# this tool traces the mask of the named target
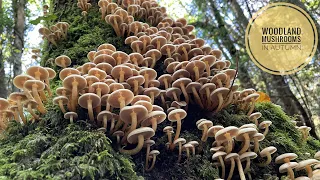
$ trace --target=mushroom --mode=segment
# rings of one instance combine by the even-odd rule
[[[271,154],[275,153],[277,150],[277,148],[273,146],[269,146],[271,147],[267,147],[260,151],[262,152],[259,153],[261,158],[266,157],[267,157],[267,161],[259,164],[259,166],[264,167],[265,167],[271,163],[272,159]]]
[[[204,62],[199,60],[194,60],[196,61],[192,61],[187,64],[186,69],[191,75],[193,75],[195,81],[197,81],[200,77],[200,73],[201,75],[204,71],[206,67],[205,63]]]
[[[172,127],[171,126],[167,126],[163,129],[163,133],[164,131],[167,135],[169,144],[171,145],[172,143],[172,135],[174,132]]]
[[[187,141],[183,138],[179,138],[175,140],[174,140],[173,144],[174,146],[173,147],[177,146],[175,145],[178,144],[179,150],[178,161],[179,163],[181,159],[182,145],[183,144],[187,143],[185,142]]]
[[[187,78],[180,78],[173,82],[172,86],[178,88],[180,88],[185,98],[185,100],[188,104],[189,102],[189,98],[186,88],[187,85],[192,82],[191,79]]]
[[[201,84],[197,82],[193,82],[189,83],[186,87],[186,89],[188,93],[192,93],[198,105],[203,109],[204,107],[202,103],[201,99],[198,93],[199,89],[200,91],[201,85]]]
[[[213,103],[212,108],[217,107],[215,111],[216,112],[220,111],[222,109],[224,101],[227,97],[228,93],[229,95],[230,90],[228,88],[222,87],[220,88],[218,88],[215,90],[210,94],[210,98]]]
[[[33,96],[36,101],[38,104],[38,110],[43,114],[45,114],[47,112],[38,93],[38,91],[43,91],[45,87],[45,85],[42,81],[38,80],[27,80],[26,82],[25,80],[24,86],[26,89],[32,91]]]
[[[64,115],[66,112],[66,111],[64,107],[64,105],[68,104],[69,100],[67,97],[63,96],[57,96],[59,97],[55,97],[53,100],[53,103],[56,104],[58,104],[60,109],[63,113]]]
[[[78,118],[78,114],[75,112],[68,112],[66,113],[65,113],[64,117],[65,119],[69,119],[71,124],[72,123],[73,123],[75,118],[76,120]]]
[[[148,126],[152,125],[152,128],[155,132],[157,129],[157,124],[159,124],[163,122],[166,118],[166,114],[164,112],[160,111],[151,111],[153,112],[149,113],[141,123],[141,126],[145,127]]]
[[[138,76],[133,76],[127,79],[126,81],[132,88],[133,86],[133,91],[134,95],[138,95],[138,90],[139,86],[141,86],[145,81],[144,77],[141,75],[136,75]]]
[[[267,135],[269,131],[269,126],[273,123],[270,121],[264,121],[259,124],[259,129],[264,129],[263,135],[266,136]]]
[[[252,113],[249,117],[250,120],[254,122],[257,127],[258,125],[259,124],[257,119],[258,119],[263,115],[259,112],[255,112],[257,113]]]
[[[239,155],[236,153],[231,153],[227,155],[226,154],[225,159],[224,157],[225,162],[229,162],[230,160],[231,164],[231,165],[228,177],[227,176],[227,180],[231,180],[231,178],[232,178],[235,166],[235,158],[236,160],[239,159]],[[242,169],[242,166],[241,167]]]
[[[227,127],[218,131],[215,135],[216,142],[217,141],[222,142],[227,141],[227,145],[225,153],[226,152],[228,154],[232,151],[233,147],[233,141],[232,141],[235,136],[237,135],[238,131],[239,131],[237,127],[232,126],[228,126],[230,127]]]
[[[212,155],[212,160],[219,160],[219,162],[221,166],[222,169],[221,174],[221,178],[224,179],[225,177],[225,166],[224,162],[223,157],[227,155],[227,153],[222,151],[218,151]]]
[[[51,81],[54,77],[55,79],[56,73],[53,69],[46,67],[44,68],[48,71],[49,75],[45,80],[44,78],[44,82],[45,82],[47,86],[46,86],[47,88],[48,94],[51,98],[52,94],[50,86],[50,79]]]
[[[202,136],[201,140],[202,142],[206,142],[206,141],[208,137],[207,135],[208,135],[207,133],[209,128],[213,126],[213,125],[212,121],[211,121],[204,119],[199,120],[201,121],[201,122],[197,124],[197,128],[200,130],[202,130]]]
[[[199,90],[200,95],[204,95],[202,96],[203,98],[203,104],[206,104],[207,105],[206,109],[211,106],[210,93],[214,91],[216,89],[216,85],[213,83],[204,83],[200,89]],[[201,78],[197,81],[199,82],[199,81]],[[206,78],[205,78],[206,80],[208,79]],[[206,97],[203,97],[204,96]]]
[[[158,97],[160,93],[160,90],[158,88],[154,87],[148,87],[150,88],[145,88],[144,92],[143,93],[144,95],[148,95],[151,99],[151,103],[154,104],[154,101],[155,97]]]
[[[306,126],[302,126],[298,127],[298,130],[302,133],[303,137],[303,141],[306,141],[309,135],[309,130],[310,132],[311,128]]]
[[[119,79],[120,84],[121,83],[125,81],[123,80],[125,80],[132,76],[132,71],[130,67],[123,65],[118,65],[114,67],[111,72],[111,75],[115,78]]]
[[[17,75],[13,80],[14,87],[15,85],[18,89],[23,90],[23,91],[28,99],[31,100],[33,99],[32,95],[30,94],[29,90],[24,87],[24,83],[28,80],[33,80],[35,79],[31,76],[27,75]]]
[[[316,164],[319,164],[320,162],[318,160],[314,159],[306,159],[308,160],[304,160],[299,162],[297,167],[295,169],[296,171],[300,171],[301,170],[306,169],[307,173],[309,178],[312,178],[313,176],[313,172],[311,171],[313,171],[311,167],[312,166]]]
[[[174,100],[174,101],[178,101],[176,102],[180,101],[181,90],[178,88],[173,87],[171,88],[166,89],[166,96]]]
[[[248,104],[249,102],[250,108],[248,112],[247,115],[249,115],[253,112],[255,105],[256,100],[259,98],[259,94],[255,93],[251,94],[244,98],[243,101],[247,102]]]
[[[60,56],[55,59],[55,64],[60,67],[65,68],[71,65],[71,60],[68,56],[62,55]]]
[[[172,110],[168,115],[168,120],[172,122],[177,122],[177,128],[176,133],[174,139],[175,140],[179,138],[181,129],[181,120],[185,118],[187,114],[185,110],[181,109],[174,109],[176,110]],[[170,148],[173,149],[173,147]]]
[[[120,139],[123,135],[124,137],[124,132],[122,131],[115,131],[112,135],[112,136],[116,136],[117,140],[118,147],[120,144],[121,139],[120,141]]]
[[[17,105],[11,105],[10,108],[11,111],[13,112],[14,118],[17,123],[21,123],[20,120],[19,116],[18,107]]]
[[[150,139],[147,139],[146,141],[145,139],[144,146],[145,147],[147,148],[146,153],[146,158],[145,169],[148,169],[149,163],[149,159],[150,147],[154,145],[155,143],[155,141]]]
[[[146,171],[151,171],[154,167],[156,160],[156,156],[160,154],[161,153],[157,150],[152,150],[149,154],[150,157],[151,155],[152,159],[152,163],[150,167],[151,168],[147,168]]]
[[[244,161],[244,160],[246,161],[246,165],[244,169],[244,172],[245,174],[249,172],[250,168],[250,165],[251,159],[255,159],[257,156],[257,154],[253,152],[243,152],[245,153],[241,154],[239,158],[240,158],[240,161]]]
[[[87,93],[82,95],[81,95],[78,100],[78,104],[83,108],[88,109],[88,111],[89,117],[91,122],[95,121],[94,120],[93,108],[96,108],[99,104],[100,106],[101,101],[100,97],[98,95],[91,93]]]
[[[294,176],[294,174],[293,169],[297,167],[298,165],[298,163],[294,162],[287,162],[289,163],[285,163],[279,167],[279,172],[281,173],[285,173],[286,171],[290,179],[294,180],[292,179],[295,179]]]
[[[97,116],[97,121],[102,122],[103,126],[104,127],[99,129],[102,130],[105,132],[107,131],[108,123],[108,121],[112,120],[110,121],[112,121],[111,124],[112,124],[110,128],[110,130],[111,132],[114,126],[114,121],[113,114],[109,111],[101,111]]]
[[[134,95],[132,92],[132,91],[125,89],[118,89],[110,94],[108,98],[108,103],[112,106],[116,108],[120,108],[120,110],[126,106],[126,105],[130,104],[133,99]]]
[[[26,119],[23,113],[23,101],[27,100],[27,98],[25,94],[20,92],[15,92],[10,94],[8,99],[13,101],[17,102],[18,111],[21,118],[24,124],[26,124]]]
[[[35,114],[36,113],[32,110],[38,107],[38,103],[36,101],[32,100],[28,100],[24,102],[24,107],[28,109],[26,110],[32,115],[35,120],[38,120],[39,118],[39,116]]]
[[[146,127],[143,127],[136,129],[129,133],[127,137],[127,140],[130,144],[134,144],[138,143],[136,147],[135,148],[130,150],[126,150],[121,148],[119,151],[124,154],[133,155],[134,155],[140,152],[140,151],[143,147],[144,141],[144,139],[148,139],[154,136],[155,134],[154,130],[152,128]]]
[[[260,133],[256,133],[253,137],[253,139],[252,139],[254,143],[254,152],[257,153],[259,152],[259,142],[263,140],[264,140],[265,136],[264,135]]]
[[[76,112],[76,109],[78,101],[78,95],[80,91],[86,87],[87,83],[86,79],[80,75],[74,75],[74,74],[67,77],[63,80],[63,86],[67,89],[72,91],[71,102],[71,111]]]
[[[188,144],[183,145],[183,149],[186,151],[187,155],[187,161],[190,157],[190,149],[194,148],[192,144],[186,143]]]
[[[237,153],[240,155],[240,156],[247,151],[250,145],[250,141],[257,132],[258,131],[254,128],[244,128],[239,130],[237,136],[234,138],[238,141],[240,141],[244,142],[242,149]]]
[[[144,88],[148,88],[149,82],[150,80],[154,80],[157,76],[157,72],[153,69],[149,68],[144,68],[146,69],[142,69],[139,71],[140,75],[143,75],[145,80],[144,87]]]

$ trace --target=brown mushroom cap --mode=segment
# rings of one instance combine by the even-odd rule
[[[140,100],[134,103],[136,104],[133,105],[141,105],[145,107],[148,111],[149,112],[151,112],[153,108],[153,105],[149,102],[144,100]]]
[[[123,65],[118,65],[114,67],[111,72],[111,75],[115,78],[119,79],[121,74],[121,72],[122,72],[124,76],[124,80],[125,80],[132,76],[132,71],[130,67]]]
[[[134,113],[137,119],[137,121],[138,125],[148,114],[148,111],[144,106],[140,105],[135,105],[131,106],[127,106],[121,109],[120,114],[120,119],[126,123],[127,123],[131,124],[132,122],[131,114]]]
[[[98,106],[99,104],[100,106],[101,101],[100,97],[97,95],[93,93],[86,93],[82,95],[81,95],[78,100],[78,104],[82,107],[86,109],[88,108],[88,100],[92,100],[92,108],[94,108]]]
[[[45,67],[45,68],[48,72],[49,73],[49,77],[47,78],[51,79],[55,78],[56,74],[56,72],[51,68]]]
[[[289,168],[292,169],[296,168],[298,165],[298,163],[294,162],[288,162],[290,163],[285,163],[279,167],[279,171],[280,173],[284,173],[288,171]]]
[[[231,133],[230,134],[231,137],[235,137],[237,135],[238,131],[239,131],[237,127],[233,126],[228,126],[230,127],[227,127],[218,131],[215,135],[215,139],[218,141],[224,142],[223,141],[227,140],[225,136],[223,136],[227,133]]]
[[[24,87],[29,90],[32,91],[33,84],[34,85],[36,85],[37,91],[41,91],[44,90],[45,86],[45,85],[42,81],[38,80],[28,80],[24,83]]]
[[[176,71],[175,71],[172,76],[173,81],[177,80],[178,79],[183,77],[188,78],[190,77],[190,73],[186,70],[184,69],[180,69]]]
[[[174,109],[176,110],[172,110],[168,115],[168,120],[172,122],[175,122],[179,119],[176,119],[176,114],[178,114],[181,120],[185,118],[187,115],[186,111],[182,109]]]
[[[224,129],[224,127],[220,125],[217,125],[210,127],[207,132],[208,137],[215,137],[216,132],[222,129]]]
[[[8,108],[10,105],[10,104],[7,99],[1,98],[0,99],[0,111],[2,111],[8,109]]]
[[[139,135],[143,135],[144,139],[148,139],[154,136],[155,134],[154,130],[152,128],[146,127],[143,127],[136,129],[129,133],[127,137],[127,141],[131,144],[136,144],[138,141],[138,137]]]
[[[20,89],[23,89],[24,85],[24,83],[28,80],[32,80],[36,79],[31,76],[27,75],[17,75],[13,80],[13,82],[14,86],[15,86]]]
[[[73,119],[77,119],[78,118],[78,114],[75,112],[68,112],[64,114],[64,118],[66,119],[70,119],[72,115]]]
[[[110,91],[110,89],[108,85],[104,83],[100,82],[96,82],[91,85],[93,88],[98,89],[98,87],[101,91],[101,94],[102,96],[109,93]]]
[[[289,159],[289,161],[296,159],[298,156],[294,153],[284,153],[286,154],[279,155],[275,160],[275,162],[278,164],[286,162],[283,160],[288,159]]]
[[[213,126],[213,125],[212,121],[206,120],[204,118],[204,120],[200,122],[197,126],[198,129],[200,130],[204,130],[204,128],[206,125],[208,129],[209,128]]]
[[[69,99],[67,97],[63,96],[58,96],[54,98],[53,101],[54,104],[59,104],[59,101],[62,101],[63,106],[64,105],[68,103],[69,101]]]
[[[87,84],[87,82],[85,78],[79,75],[70,75],[64,79],[63,82],[63,87],[68,88],[66,89],[72,90],[73,84],[72,86],[72,82],[78,82],[77,87],[78,87],[78,91],[79,91],[85,88]]]
[[[80,75],[81,73],[77,70],[73,68],[65,68],[61,70],[59,74],[59,78],[62,80],[63,80],[68,76],[73,74]]]
[[[102,63],[107,63],[111,65],[111,66],[115,66],[116,65],[116,61],[111,55],[103,54],[99,54],[101,55],[96,55],[93,61],[93,63],[97,64]],[[105,51],[104,49],[103,51]]]
[[[71,64],[71,60],[68,56],[62,55],[58,57],[55,59],[55,64],[59,66],[64,68],[70,66]]]
[[[243,152],[245,153],[241,154],[239,158],[240,158],[240,162],[241,161],[247,160],[247,158],[254,159],[258,156],[257,155],[255,152]]]
[[[272,154],[276,152],[277,150],[278,149],[273,146],[269,146],[271,147],[267,147],[260,151],[260,155],[261,157],[265,157],[269,154]]]
[[[126,53],[119,51],[117,51],[113,53],[112,56],[116,61],[117,63],[117,65],[119,65],[129,61],[130,58],[129,57]]]
[[[164,112],[160,111],[153,111],[147,115],[141,123],[141,125],[145,127],[148,126],[152,125],[153,118],[155,120],[157,124],[159,124],[163,122],[166,118],[166,114]]]
[[[260,129],[264,129],[267,127],[265,126],[270,126],[272,123],[272,121],[264,121],[260,123],[259,126]]]
[[[109,95],[108,102],[110,105],[116,108],[120,108],[120,100],[118,99],[123,99],[125,105],[126,105],[130,104],[134,96],[134,93],[133,95],[132,91],[125,89],[120,89],[118,90],[117,90],[113,92]]]
[[[48,78],[49,76],[49,75],[48,71],[44,68],[40,66],[31,66],[33,67],[29,67],[26,72],[29,75],[35,78],[35,79],[43,81],[44,80]]]
[[[249,138],[252,139],[253,137],[257,132],[258,131],[254,128],[242,128],[244,129],[239,129],[238,133],[235,139],[238,141],[244,141],[246,140],[244,136],[244,134],[248,134]]]
[[[149,96],[143,95],[136,95],[132,100],[131,104],[133,105],[138,101],[143,100],[151,103],[151,100]]]
[[[108,49],[112,51],[116,51],[116,49],[112,44],[104,43],[106,44],[101,44],[97,49],[98,51],[104,49]]]

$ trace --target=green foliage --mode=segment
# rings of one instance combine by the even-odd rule
[[[51,15],[41,16],[40,16],[33,20],[30,20],[29,23],[33,24],[31,25],[36,25],[40,23],[42,22],[40,21],[52,21],[57,19],[58,17],[54,14],[49,14]]]

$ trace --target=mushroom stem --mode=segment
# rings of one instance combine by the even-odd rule
[[[207,135],[208,128],[207,125],[204,125],[203,128],[201,141],[204,142],[206,142],[208,136]]]
[[[189,148],[186,148],[187,157],[187,161],[190,157],[190,152]]]
[[[46,110],[42,102],[37,90],[37,86],[38,85],[34,84],[32,86],[32,93],[34,98],[38,104],[38,110],[43,114],[47,113],[46,112]]]
[[[231,178],[232,178],[235,166],[235,162],[233,158],[230,159],[231,165],[229,173],[227,180],[231,180]]]
[[[167,130],[168,141],[171,146],[172,144],[172,134],[168,131]]]
[[[259,149],[259,142],[255,137],[254,140],[254,152],[257,153],[258,153]]]
[[[184,95],[186,103],[189,104],[189,97],[184,84],[180,84],[180,85],[182,92]]]
[[[210,93],[210,89],[208,88],[204,89],[206,90],[207,104],[209,108],[211,106]]]
[[[146,74],[144,76],[145,79],[144,88],[148,88],[149,80],[149,76],[150,75]]]
[[[72,99],[71,110],[74,112],[76,112],[76,108],[78,99],[78,83],[77,81],[73,81],[72,84],[72,97],[71,101]]]
[[[103,117],[103,126],[105,130],[105,133],[107,131],[108,121],[107,122],[107,117],[105,114]]]
[[[46,89],[48,93],[48,94],[51,98],[52,95],[52,92],[50,87],[50,83],[49,79],[46,79],[45,82],[47,84]]]
[[[287,168],[287,173],[290,179],[292,180],[296,179],[294,177],[294,173],[292,169],[293,168]]]
[[[179,142],[179,149],[178,162],[180,162],[181,158],[182,147],[182,143]]]
[[[20,123],[19,113],[17,108],[15,108],[14,113],[14,117],[16,122],[19,123]]]
[[[32,106],[29,102],[27,110],[28,110],[28,112],[35,118],[33,119],[37,119],[35,120],[39,119],[39,116],[35,114],[33,110],[32,111]]]
[[[265,126],[265,130],[263,134],[265,137],[267,135],[269,130],[269,126]]]
[[[44,91],[39,91],[40,96],[43,101],[46,101],[47,99],[45,94]]]
[[[244,133],[243,135],[245,139],[244,144],[242,148],[238,153],[238,154],[242,154],[247,151],[250,145],[250,139],[248,133]]]
[[[117,21],[116,20],[115,18],[114,20],[114,26],[113,26],[115,30],[117,36],[120,36],[120,32]]]
[[[163,94],[160,94],[161,101],[162,103],[162,107],[165,108],[166,108],[165,98]]]
[[[175,101],[179,101],[179,99],[176,93],[175,92],[172,94]]]
[[[236,159],[237,162],[238,170],[240,177],[241,180],[246,180],[243,170],[241,162],[239,158]]]
[[[182,50],[185,56],[185,59],[187,62],[188,58],[188,53],[185,47],[182,47]]]
[[[206,71],[209,77],[211,74],[210,67],[207,61],[204,61],[206,66]]]
[[[63,102],[64,101],[60,100],[58,102],[60,108],[64,115],[66,112],[66,111],[64,107]]]
[[[26,124],[26,119],[23,113],[23,108],[21,103],[21,99],[19,99],[18,98],[17,103],[19,114],[24,124]]]
[[[92,121],[94,121],[94,117],[92,105],[92,101],[90,98],[87,102],[88,106],[88,112],[90,121],[94,122]]]
[[[308,165],[305,167],[309,178],[312,178],[313,176],[313,171],[311,167],[309,166],[311,165]]]
[[[138,87],[139,89],[138,81],[136,80],[134,80],[134,92],[133,90],[134,94],[134,95],[138,95]]]
[[[153,158],[152,162],[151,167],[145,170],[147,171],[151,171],[154,167],[156,159],[156,156],[154,154],[153,156],[152,160]]]
[[[244,171],[244,173],[247,173],[250,169],[250,158],[246,158],[246,165]]]
[[[199,106],[203,109],[204,107],[198,93],[197,94],[197,89],[196,91],[195,87],[192,87],[192,91],[195,98]]]
[[[218,96],[217,94],[219,103],[217,109],[214,111],[216,112],[220,111],[222,107],[223,103],[223,101],[224,101],[221,93],[218,93]]]
[[[225,177],[225,166],[222,156],[219,156],[219,160],[221,165],[222,170],[221,175],[222,173],[221,178],[224,179]]]
[[[114,128],[115,124],[115,121],[113,117],[112,117],[111,121],[110,132],[112,132]]]
[[[224,136],[226,137],[227,141],[226,153],[229,154],[232,150],[232,139],[230,135],[230,133],[226,133]]]
[[[247,114],[249,116],[253,111],[255,107],[255,102],[252,102],[249,110]]]
[[[120,72],[119,83],[122,83],[124,80],[124,73],[121,69]]]
[[[198,80],[200,75],[199,73],[199,69],[196,65],[193,69],[193,70],[195,73],[195,81],[197,81]]]
[[[127,150],[120,148],[119,151],[124,154],[130,155],[134,155],[140,152],[140,151],[143,147],[144,140],[144,136],[143,135],[139,135],[138,138],[138,142],[137,146],[133,149],[129,150]]]
[[[175,140],[177,140],[179,137],[181,129],[181,119],[179,114],[177,114],[179,113],[175,114],[175,118],[177,119],[177,128],[176,133],[174,139]]]

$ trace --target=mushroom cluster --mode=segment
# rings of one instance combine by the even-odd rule
[[[81,15],[82,14],[84,16],[86,16],[88,12],[88,11],[92,5],[90,5],[92,4],[87,1],[89,0],[78,0],[77,5],[82,11]]]
[[[320,170],[320,151],[319,151],[314,155],[314,159],[311,159],[303,160],[299,162],[292,161],[299,157],[294,153],[287,153],[279,155],[274,161],[278,164],[282,164],[279,168],[279,172],[282,173],[287,173],[288,177],[293,180],[294,179],[302,179],[306,180],[317,179],[320,177],[319,168]],[[294,172],[293,170],[297,171],[306,170],[307,174],[307,178],[306,176],[302,176],[297,178],[295,178]]]
[[[44,37],[41,38],[46,39],[55,46],[57,46],[58,41],[62,40],[67,38],[67,33],[69,28],[69,24],[65,22],[59,22],[54,25],[51,26],[50,29],[45,27],[43,27],[39,29],[39,33]]]
[[[41,50],[37,48],[33,49],[30,51],[33,53],[31,57],[32,59],[37,60],[40,56],[40,54]]]
[[[36,114],[35,110],[38,110],[41,114],[45,114],[47,112],[44,106],[43,102],[47,100],[46,93],[47,91],[48,96],[53,96],[50,87],[50,79],[53,79],[56,75],[55,71],[50,68],[46,68],[39,66],[34,66],[27,69],[26,74],[22,74],[17,76],[13,79],[13,84],[22,92],[17,92],[11,93],[7,99],[0,98],[0,112],[1,116],[0,123],[1,130],[5,130],[7,128],[7,124],[13,117],[16,122],[23,124],[26,124],[28,120],[27,119],[24,113],[24,109],[32,116],[31,121],[33,122],[39,119],[39,115]]]
[[[43,5],[42,10],[43,10],[43,14],[45,17],[48,13],[49,6],[47,5]]]

